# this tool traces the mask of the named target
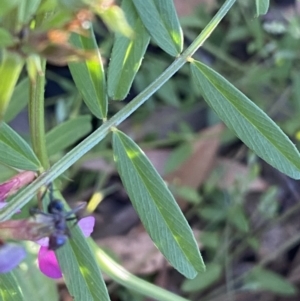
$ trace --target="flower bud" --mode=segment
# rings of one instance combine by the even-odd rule
[[[15,193],[21,188],[27,185],[32,182],[35,178],[36,177],[36,173],[32,171],[23,171],[8,180],[0,185],[0,202],[4,202],[7,197]]]

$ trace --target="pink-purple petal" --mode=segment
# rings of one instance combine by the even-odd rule
[[[78,225],[82,231],[85,237],[89,237],[93,231],[95,223],[95,218],[92,216],[88,216],[83,218],[78,221]]]
[[[40,239],[40,240],[36,242],[41,245],[38,256],[38,261],[39,269],[40,269],[42,273],[51,278],[57,279],[62,277],[62,273],[54,251],[50,250],[48,250],[49,240],[48,236],[47,238]],[[78,225],[82,231],[85,237],[86,237],[90,236],[93,231],[93,230],[95,223],[95,218],[92,216],[88,216],[78,221]]]
[[[0,247],[0,273],[6,273],[12,270],[20,264],[22,260],[26,257],[26,253],[25,249],[21,246],[16,244],[10,243],[6,244],[5,244]]]
[[[49,251],[47,247],[42,246],[39,251],[38,256],[38,262],[39,268],[43,274],[45,274],[47,277],[57,279],[62,277],[62,273],[54,251],[50,250]]]
[[[45,237],[43,238],[42,238],[36,241],[36,243],[40,245],[40,246],[47,247],[49,246],[49,237]]]

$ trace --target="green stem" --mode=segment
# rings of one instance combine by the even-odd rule
[[[68,153],[60,160],[51,167],[47,172],[43,174],[36,180],[22,191],[22,194],[18,195],[12,199],[9,203],[0,213],[0,221],[7,219],[13,215],[18,209],[23,207],[32,198],[35,193],[41,186],[49,183],[59,176],[85,154],[106,137],[112,127],[116,127],[135,111],[161,87],[166,82],[178,71],[201,46],[210,35],[219,23],[236,1],[237,0],[227,0],[209,23],[195,40],[162,74],[128,104],[111,118],[103,124],[93,133]]]
[[[97,261],[102,271],[118,283],[129,289],[131,289],[145,296],[161,301],[189,301],[189,300],[179,296],[137,277],[130,273],[117,263],[102,250],[91,240],[89,240],[90,244],[96,255]]]
[[[44,104],[44,98],[45,76],[45,67],[46,63],[43,58],[41,63],[42,67],[42,73],[37,71],[35,79],[31,80],[30,87],[30,98],[28,107],[29,113],[29,120],[31,137],[32,147],[35,153],[42,165],[44,169],[48,169],[49,167],[48,155],[47,155],[45,135]]]

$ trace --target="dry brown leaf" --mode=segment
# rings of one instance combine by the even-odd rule
[[[216,8],[216,1],[214,0],[184,0],[186,1],[178,0],[174,0],[174,2],[177,12],[179,16],[185,16],[193,13],[195,10],[200,4],[204,4],[210,12],[215,6]]]
[[[100,157],[93,157],[95,158],[88,159],[84,161],[81,165],[81,168],[86,170],[95,171],[102,171],[108,173],[112,173],[110,172],[114,171],[114,167],[102,158]]]
[[[170,156],[171,150],[167,149],[148,149],[150,150],[145,150],[145,153],[148,158],[151,162],[159,174],[163,176],[164,175],[165,163],[166,163],[169,156]]]
[[[218,183],[218,187],[222,189],[227,189],[234,186],[239,179],[246,178],[249,172],[249,168],[245,165],[231,159],[220,158],[216,160],[215,170],[220,170],[220,179]],[[249,183],[248,190],[254,192],[261,192],[265,191],[268,187],[268,185],[262,178],[258,177]]]
[[[102,248],[106,248],[112,251],[120,260],[123,267],[131,273],[147,275],[158,271],[167,266],[170,266],[166,261],[163,256],[158,249],[157,249],[147,233],[143,229],[142,227],[135,227],[129,234],[120,236],[113,236],[102,239],[96,241],[98,245]],[[193,229],[194,234],[197,240],[200,236],[199,231]],[[199,245],[200,248],[200,242]]]
[[[224,129],[223,124],[218,124],[214,126],[204,130],[200,132],[198,140],[193,143],[191,156],[176,170],[172,172],[165,176],[165,180],[170,183],[174,183],[196,189],[207,179],[213,167],[220,141],[220,136]]]
[[[120,260],[123,267],[132,273],[145,274],[149,274],[153,273],[157,271],[162,267],[165,260],[163,256],[156,247],[155,247],[148,234],[135,228],[127,235],[118,236],[114,236],[102,239],[97,241],[98,245],[103,248],[107,248],[111,250]]]
[[[193,141],[191,156],[174,171],[164,176],[164,167],[171,152],[168,150],[145,150],[145,153],[159,173],[161,174],[168,183],[191,188],[196,189],[207,179],[214,166],[214,164],[220,141],[220,136],[224,129],[224,124],[218,124],[200,132],[197,140]],[[177,198],[177,200],[183,210],[185,202]]]

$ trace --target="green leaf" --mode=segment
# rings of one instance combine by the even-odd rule
[[[92,28],[91,28],[89,37],[81,36],[77,34],[72,34],[70,40],[72,44],[78,48],[83,49],[87,51],[94,51],[96,55],[92,59],[88,59],[84,61],[76,62],[69,63],[69,68],[71,72],[72,76],[77,88],[81,94],[86,104],[92,113],[99,119],[106,118],[107,110],[106,82],[101,56]]]
[[[126,97],[132,84],[134,78],[141,64],[145,52],[150,40],[150,37],[141,20],[137,14],[136,10],[132,3],[132,0],[122,0],[122,8],[126,16],[127,21],[135,34],[131,37],[127,37],[117,32],[115,39],[108,71],[108,94],[112,99],[121,100]]]
[[[98,13],[100,18],[111,31],[116,32],[128,37],[133,34],[132,30],[128,23],[126,19],[123,11],[119,6],[115,5],[108,6],[104,7],[104,4],[103,6],[99,6],[95,7],[95,12]]]
[[[175,186],[173,187],[172,188],[172,192],[177,196],[192,204],[197,204],[199,205],[202,200],[202,198],[200,194],[199,194],[197,190],[187,186]]]
[[[237,89],[219,74],[210,68],[199,62],[194,61],[191,65],[192,75],[204,98],[209,105],[214,109],[217,114],[232,131],[251,149],[259,156],[271,165],[292,178],[300,179],[300,158],[299,153],[295,146],[270,117],[269,117],[258,107],[241,92]]]
[[[255,290],[255,291],[260,290],[265,290],[270,291],[277,294],[285,296],[291,296],[296,294],[297,292],[296,288],[287,280],[278,274],[259,267],[252,270],[246,278],[247,282],[244,288]]]
[[[248,232],[249,230],[249,221],[247,217],[245,211],[244,213],[244,208],[240,205],[236,204],[236,205],[230,207],[228,213],[227,218],[229,223],[235,226],[239,231],[244,232]]]
[[[268,12],[269,6],[269,0],[256,0],[256,8],[257,16],[266,14]]]
[[[1,0],[1,6],[0,13],[0,17],[3,16],[4,16],[10,11],[17,6],[17,4],[21,1],[15,0]]]
[[[63,272],[66,284],[71,295],[75,300],[94,301],[109,301],[110,299],[98,265],[95,259],[94,255],[81,231],[77,226],[72,229],[72,237],[67,244],[56,252],[61,267]]]
[[[46,137],[46,141],[48,154],[50,156],[60,151],[65,149],[73,144],[81,138],[82,138],[90,132],[92,128],[91,123],[91,115],[83,115],[85,116],[80,116],[60,124],[47,133]]]
[[[0,274],[0,288],[1,286],[0,295],[0,300],[3,301],[23,301],[22,293],[14,275],[13,272],[12,272],[4,274]]]
[[[113,133],[113,146],[114,156],[120,176],[134,207],[138,213],[147,231],[157,247],[174,267],[181,273],[189,278],[195,277],[198,271],[203,271],[205,267],[196,242],[192,232],[187,222],[178,205],[163,180],[139,147],[128,137],[124,133],[115,130]]]
[[[267,219],[271,219],[276,217],[280,211],[279,206],[280,208],[280,202],[277,197],[279,194],[279,190],[280,188],[276,186],[272,186],[269,188],[261,195],[259,203],[257,209],[258,213]]]
[[[32,17],[36,12],[38,8],[41,1],[42,0],[21,0],[18,7],[18,19],[19,23],[23,25],[28,23],[32,18]]]
[[[220,278],[222,271],[222,266],[218,264],[214,263],[211,263],[206,266],[206,270],[204,274],[199,274],[193,279],[185,280],[182,285],[181,289],[185,292],[199,292],[207,288],[208,287]]]
[[[1,122],[6,110],[14,90],[16,84],[22,69],[24,61],[19,55],[13,52],[2,52],[2,61],[0,67],[0,76],[1,80],[0,81],[0,122]]]
[[[25,107],[27,104],[29,100],[29,80],[30,79],[26,78],[21,81],[18,84],[15,88],[12,95],[7,109],[4,117],[4,121],[7,123],[15,118],[17,114],[21,112]]]
[[[173,0],[150,0],[146,1],[142,0],[132,0],[145,26],[153,39],[158,45],[162,49],[169,54],[173,56],[176,56],[181,53],[183,46],[183,37],[182,32],[176,11],[174,5]]]
[[[60,10],[62,9],[62,7],[60,1],[58,0],[43,0],[40,5],[38,9],[37,14],[44,13],[51,11],[51,14],[54,13],[55,9],[58,9],[58,5]],[[43,22],[45,21],[47,20],[43,20]],[[58,2],[59,1],[59,4]]]
[[[225,208],[224,207],[220,209],[220,206],[216,205],[209,205],[211,206],[203,205],[198,211],[198,212],[201,217],[201,219],[204,219],[208,221],[212,221],[215,223],[223,222],[225,220],[227,212]]]
[[[91,1],[81,0],[58,0],[59,6],[62,7],[67,8],[65,9],[70,10],[71,7],[71,10],[76,11],[77,9],[77,11],[81,9],[86,8],[87,4],[90,3],[91,3]]]
[[[56,3],[56,9],[52,9],[50,8],[45,10],[46,12],[48,11],[52,11],[50,15],[46,18],[40,26],[39,29],[42,30],[50,30],[54,28],[60,28],[62,27],[72,20],[72,11],[64,9],[62,9],[62,7],[57,8],[57,5],[60,5]],[[53,6],[51,4],[51,2],[49,6]],[[39,7],[42,8],[44,7]]]
[[[7,47],[12,45],[15,41],[14,37],[5,29],[4,28],[0,28],[0,48],[2,48]]]
[[[222,232],[212,231],[201,231],[200,238],[201,244],[202,244],[204,248],[216,250],[214,249],[218,249],[220,245]],[[212,221],[211,219],[210,221]]]
[[[0,127],[0,162],[5,163],[3,164],[9,165],[16,168],[26,170],[39,170],[40,164],[37,158],[32,150],[28,144],[13,130],[6,124],[2,123]]]

